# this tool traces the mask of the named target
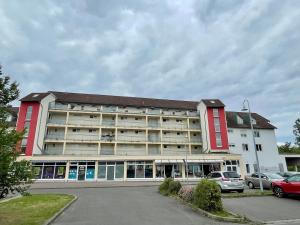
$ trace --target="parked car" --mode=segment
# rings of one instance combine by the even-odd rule
[[[299,174],[300,176],[300,173],[296,172],[278,172],[277,174],[281,175],[282,177],[287,178],[293,175]]]
[[[0,187],[0,200],[2,198],[6,198],[6,196],[7,196],[9,192],[8,188],[4,188]]]
[[[280,198],[285,196],[289,194],[300,195],[300,174],[296,174],[287,178],[282,181],[277,181],[272,183],[272,188],[273,192],[276,196]]]
[[[215,180],[219,186],[221,191],[221,192],[230,191],[237,191],[241,193],[244,191],[244,182],[236,172],[222,171],[215,171],[209,174],[208,174],[207,178],[211,180]]]
[[[271,183],[275,181],[281,181],[285,179],[281,176],[275,173],[261,173],[262,182],[264,190],[265,189],[271,189]],[[245,178],[245,182],[247,186],[248,185],[250,189],[259,188],[260,186],[259,179],[259,175],[258,173],[254,173],[250,176],[246,176]]]

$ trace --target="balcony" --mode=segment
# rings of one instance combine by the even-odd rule
[[[98,149],[94,147],[70,147],[69,149],[69,147],[65,149],[65,155],[98,155]]]
[[[187,138],[183,138],[169,137],[163,137],[162,140],[162,142],[171,143],[187,143],[188,141],[188,139]]]
[[[119,120],[117,126],[120,127],[146,127],[146,121],[140,122],[131,121],[127,121]]]
[[[146,141],[146,137],[144,136],[138,135],[140,136],[136,135],[138,136],[129,136],[125,135],[127,136],[118,136],[117,141],[120,142],[124,141],[125,142],[144,142]]]
[[[79,133],[77,134],[68,134],[66,138],[67,140],[82,141],[98,141],[99,139],[99,135],[97,134],[89,134],[83,133]]]
[[[64,119],[63,119],[52,118],[48,120],[47,123],[47,124],[60,125],[65,125],[66,124],[66,120]]]
[[[56,104],[50,103],[49,108],[49,109],[58,110],[68,110],[68,105]]]
[[[155,137],[151,136],[153,137],[149,136],[148,138],[148,142],[160,142],[161,141],[159,137]]]
[[[60,148],[50,148],[44,149],[44,150],[43,154],[46,155],[62,155],[63,153],[63,149],[62,147]]]
[[[163,123],[162,128],[173,129],[178,129],[182,130],[183,129],[187,129],[187,124],[175,124],[175,123],[173,124],[169,123],[171,124],[165,123]]]
[[[48,134],[46,135],[45,140],[64,140],[64,133],[55,133],[51,134]]]
[[[73,125],[78,125],[93,126],[99,126],[99,119],[89,119],[75,118],[77,119],[70,118],[68,122],[68,124]]]
[[[115,121],[113,120],[109,121],[105,120],[102,121],[102,126],[110,127],[114,127],[115,125]]]
[[[111,142],[115,141],[115,135],[102,135],[101,137],[101,141],[106,142]]]

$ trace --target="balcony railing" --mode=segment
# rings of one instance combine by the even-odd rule
[[[162,142],[178,143],[187,143],[188,141],[188,139],[186,138],[182,138],[168,137],[162,137]]]
[[[146,121],[142,122],[129,121],[125,121],[122,120],[118,121],[118,125],[116,126],[121,127],[146,127]]]
[[[55,133],[51,134],[47,134],[45,138],[47,140],[64,140],[64,133]]]
[[[54,104],[50,104],[49,107],[49,109],[63,110],[67,110],[68,109],[68,105]]]
[[[79,134],[68,134],[66,138],[68,140],[72,140],[87,141],[95,141],[99,140],[99,135],[97,134],[83,134],[77,133]]]
[[[68,120],[68,124],[75,125],[89,125],[94,126],[92,125],[96,126],[99,125],[99,119],[84,119],[80,118],[76,119],[71,118]]]
[[[168,123],[170,124],[166,123],[163,123],[162,126],[162,128],[177,129],[187,129],[187,124],[174,124]]]
[[[62,119],[50,118],[52,119],[49,119],[47,123],[50,124],[55,124],[62,125],[66,124],[66,120]]]
[[[43,153],[45,155],[62,155],[63,153],[63,148],[48,148],[50,149],[45,149]]]
[[[146,137],[144,136],[129,136],[125,135],[127,136],[118,136],[117,141],[132,142],[144,142],[146,141]]]
[[[107,121],[103,120],[102,122],[102,126],[106,126],[111,127],[115,126],[115,121]]]

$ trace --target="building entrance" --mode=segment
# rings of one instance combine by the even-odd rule
[[[173,165],[165,165],[165,175],[167,178],[172,177],[172,175]]]

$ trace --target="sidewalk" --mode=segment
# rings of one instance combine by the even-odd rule
[[[93,188],[124,187],[141,187],[156,186],[160,185],[162,181],[57,181],[53,182],[47,181],[41,182],[43,181],[37,181],[31,185],[30,189],[62,189],[89,188]],[[183,185],[191,184],[195,184],[198,182],[182,182]]]

